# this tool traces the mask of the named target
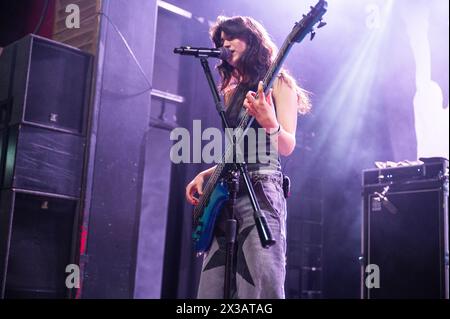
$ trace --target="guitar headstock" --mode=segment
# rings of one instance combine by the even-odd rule
[[[311,33],[311,40],[314,38],[315,34],[314,28],[318,23],[317,28],[320,28],[326,25],[326,23],[322,21],[322,16],[326,13],[328,3],[324,0],[320,0],[314,7],[310,7],[311,9],[307,15],[303,15],[303,17],[300,21],[296,23],[292,31],[291,30],[290,38],[292,42],[301,42],[306,35],[306,34]]]

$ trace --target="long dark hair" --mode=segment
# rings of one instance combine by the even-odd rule
[[[221,35],[222,32],[231,39],[240,39],[246,43],[246,50],[240,58],[235,68],[224,60],[217,66],[218,71],[222,79],[221,90],[225,91],[233,78],[239,79],[241,83],[251,88],[255,88],[260,80],[265,76],[276,56],[277,48],[262,25],[251,17],[241,16],[228,17],[222,16],[218,16],[216,23],[210,28],[210,36],[216,47],[218,48],[223,46]],[[279,79],[284,81],[292,88],[296,91],[298,98],[298,109],[300,113],[307,113],[310,109],[310,104],[307,92],[300,88],[293,77],[289,75],[287,71],[283,69],[280,73]]]

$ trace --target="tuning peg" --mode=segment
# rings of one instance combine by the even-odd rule
[[[320,22],[317,27],[318,28],[320,28],[326,25],[328,23],[321,21]]]
[[[310,40],[312,41],[314,38],[316,33],[313,31],[311,33]]]

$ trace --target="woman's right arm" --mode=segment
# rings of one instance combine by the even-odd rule
[[[197,205],[199,201],[195,194],[202,195],[203,195],[203,185],[205,178],[208,178],[214,171],[217,165],[214,166],[199,173],[186,187],[186,197],[187,201],[193,205]]]

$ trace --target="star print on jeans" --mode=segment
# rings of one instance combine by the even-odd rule
[[[243,279],[247,281],[250,284],[254,286],[254,283],[247,264],[243,250],[243,245],[254,226],[253,225],[246,228],[238,234],[237,239],[238,249],[237,260],[239,261],[237,264],[237,273],[241,275]],[[215,252],[205,267],[203,271],[209,270],[217,267],[224,266],[226,258],[226,242],[225,235],[223,231],[219,229],[216,234],[216,239],[218,243],[219,247]]]

